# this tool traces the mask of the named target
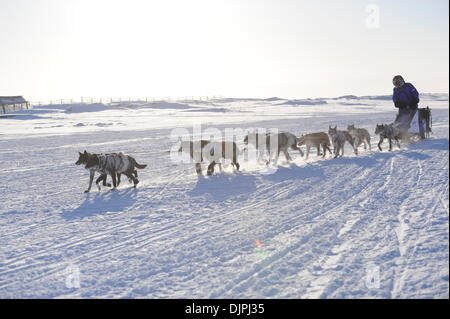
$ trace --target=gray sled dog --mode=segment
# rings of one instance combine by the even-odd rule
[[[198,141],[182,141],[178,150],[179,153],[183,152],[188,154],[194,161],[197,174],[201,177],[202,173],[201,163],[205,160],[209,162],[207,173],[208,177],[214,173],[215,165],[219,165],[220,171],[223,171],[220,159],[227,159],[231,161],[233,168],[239,171],[240,165],[238,162],[238,157],[241,153],[235,142],[230,142],[226,141],[220,142],[213,142],[206,140],[200,140]]]
[[[357,128],[356,129],[354,125],[348,125],[347,130],[351,136],[353,140],[353,146],[355,154],[358,155],[358,147],[362,144],[364,144],[364,150],[368,149],[367,148],[367,144],[369,146],[369,150],[371,150],[370,135],[368,131],[366,129],[362,128]]]
[[[346,130],[341,130],[343,131],[339,131],[343,133],[345,137],[347,142],[352,146],[353,149],[354,145],[354,141],[352,135]]]
[[[400,130],[396,128],[395,128],[393,123],[389,124],[377,124],[376,127],[375,134],[380,135],[380,140],[378,144],[378,147],[381,152],[382,150],[381,145],[383,142],[385,138],[387,138],[389,142],[389,151],[392,151],[392,140],[395,140],[398,147],[401,148],[399,140],[400,140],[402,134]]]
[[[330,125],[329,128],[328,133],[331,138],[332,144],[333,142],[334,154],[336,159],[339,155],[341,158],[344,154],[344,149],[345,143],[347,140],[345,133],[342,131],[338,131],[336,125],[333,129]]]
[[[317,149],[317,154],[318,156],[322,155],[323,159],[326,155],[326,151],[328,148],[328,150],[331,155],[330,143],[329,136],[324,132],[320,132],[316,133],[313,133],[300,136],[302,137],[297,138],[297,143],[299,147],[303,145],[306,145],[306,159],[310,158],[309,157],[310,149],[312,147],[316,147]],[[323,156],[321,153],[320,149],[321,145],[323,149]]]
[[[114,190],[120,183],[120,175],[123,174],[128,177],[129,181],[134,183],[134,188],[139,182],[137,176],[137,172],[136,168],[143,169],[148,166],[145,164],[138,164],[134,158],[121,152],[108,154],[95,154],[84,151],[84,153],[79,153],[79,158],[76,164],[79,165],[84,164],[86,169],[90,170],[90,177],[89,188],[84,192],[89,192],[91,188],[93,179],[95,172],[99,172],[101,175],[96,182],[98,189],[100,190],[99,182],[103,180],[103,186],[112,186],[106,183],[106,176],[109,174],[112,178]]]

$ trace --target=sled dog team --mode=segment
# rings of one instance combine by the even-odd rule
[[[201,162],[208,162],[207,175],[212,175],[217,164],[222,173],[221,159],[230,160],[234,169],[239,170],[238,156],[247,149],[249,144],[253,145],[258,153],[258,162],[263,161],[268,165],[272,161],[276,164],[281,151],[288,162],[292,160],[287,150],[292,149],[298,151],[303,158],[304,154],[300,146],[306,145],[306,159],[308,159],[312,147],[317,149],[317,155],[325,158],[328,149],[329,154],[334,154],[334,158],[343,156],[345,143],[350,144],[357,156],[358,148],[362,145],[371,151],[370,134],[365,128],[357,128],[353,125],[349,125],[346,130],[338,130],[337,126],[333,127],[329,126],[328,133],[323,132],[311,133],[297,137],[293,134],[288,132],[262,134],[255,132],[248,133],[244,139],[245,147],[241,152],[235,142],[224,141],[219,143],[205,140],[195,141],[181,141],[178,153],[185,152],[194,160],[197,174],[202,175]],[[90,192],[96,171],[100,174],[96,181],[96,186],[100,192],[101,187],[98,183],[102,182],[103,186],[111,187],[111,183],[107,183],[107,175],[111,176],[113,190],[120,184],[121,175],[125,175],[135,188],[139,182],[136,168],[143,169],[148,166],[144,164],[138,164],[132,156],[122,153],[96,154],[85,151],[83,153],[79,152],[79,158],[75,165],[84,165],[90,173],[89,188],[84,192]],[[396,142],[397,146],[400,147],[400,139],[411,139],[415,134],[400,131],[391,124],[377,124],[375,133],[381,137],[377,147],[382,151],[381,145],[386,138],[389,142],[389,151],[392,151],[392,141]],[[268,152],[269,160],[263,159]],[[330,148],[332,142],[333,153]]]

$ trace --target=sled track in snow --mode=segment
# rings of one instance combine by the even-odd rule
[[[444,142],[430,140],[412,147],[405,145],[391,152],[363,151],[357,156],[347,149],[345,158],[323,160],[313,154],[307,162],[293,152],[294,164],[288,167],[282,163],[275,175],[264,175],[244,164],[242,173],[220,174],[198,180],[192,164],[173,164],[168,159],[167,129],[144,132],[107,135],[95,134],[87,144],[88,149],[106,151],[121,148],[149,166],[139,174],[140,183],[135,191],[125,183],[114,193],[103,188],[101,193],[81,194],[87,185],[87,171],[74,165],[76,151],[84,149],[89,134],[63,137],[63,146],[56,137],[28,142],[20,152],[13,144],[6,143],[6,150],[0,153],[5,159],[1,175],[7,184],[0,189],[6,197],[7,210],[1,213],[3,238],[0,265],[0,297],[43,296],[56,297],[245,298],[282,296],[288,298],[337,298],[360,297],[392,298],[445,296],[445,282],[448,290],[448,272],[443,271],[448,255],[438,238],[448,238],[448,160],[435,154],[449,154]],[[69,263],[79,266],[82,273],[81,289],[71,290],[64,287],[64,270]],[[380,267],[382,281],[379,289],[371,290],[365,286],[366,266],[372,263]],[[304,119],[302,124],[292,121],[292,129],[285,125],[282,130],[295,131],[304,124],[306,130],[314,130]],[[5,163],[23,157],[28,151],[31,155],[14,168]],[[435,133],[447,137],[443,132]]]

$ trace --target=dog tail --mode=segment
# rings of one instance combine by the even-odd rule
[[[133,157],[132,160],[135,167],[139,169],[143,169],[147,167],[147,164],[141,164],[137,163],[135,159]]]
[[[136,161],[135,163],[135,167],[139,169],[143,169],[147,167],[147,164],[138,164]]]

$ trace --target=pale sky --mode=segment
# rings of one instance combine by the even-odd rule
[[[30,100],[89,97],[145,97],[217,95],[229,97],[283,97],[287,98],[332,97],[346,94],[363,95],[392,94],[392,76],[400,73],[421,92],[449,92],[449,0],[389,0],[375,1],[353,0],[188,0],[0,0],[0,95],[23,95]],[[370,4],[379,9],[379,21],[376,15]]]

